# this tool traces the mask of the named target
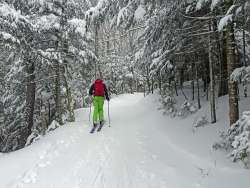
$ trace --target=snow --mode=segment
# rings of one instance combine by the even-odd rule
[[[189,7],[188,5],[185,12],[187,15],[190,11],[192,7],[190,4]]]
[[[238,7],[235,14],[238,15],[242,12],[242,7]]]
[[[131,73],[129,73],[124,76],[129,79],[133,79],[134,77],[135,76]]]
[[[55,121],[53,121],[48,128],[47,132],[48,130],[48,132],[54,130],[60,126],[59,123],[58,123]]]
[[[0,164],[1,188],[42,188],[46,187],[63,188],[140,188],[212,188],[249,188],[249,181],[250,171],[244,169],[238,164],[226,159],[225,153],[213,150],[212,145],[219,137],[220,132],[227,129],[228,120],[225,118],[228,111],[227,96],[218,101],[217,113],[220,118],[217,124],[213,125],[208,124],[194,132],[192,123],[195,118],[205,114],[209,114],[209,104],[203,103],[204,108],[196,113],[191,115],[184,119],[174,118],[162,115],[162,111],[158,110],[160,98],[156,95],[150,95],[145,98],[139,92],[133,95],[125,94],[117,97],[113,97],[110,103],[111,127],[105,126],[100,133],[90,134],[89,109],[82,109],[76,110],[76,122],[68,124],[50,132],[45,136],[31,145],[21,150],[8,154],[0,154]],[[241,99],[242,110],[249,107],[248,99]],[[105,104],[105,112],[107,113],[107,104]]]
[[[226,14],[226,15],[233,14],[233,11],[236,10],[234,9],[238,7],[236,5],[232,5],[228,10]]]
[[[48,30],[54,28],[59,29],[60,25],[59,24],[59,18],[53,14],[49,14],[49,15],[39,17],[39,18],[34,20],[35,23],[34,24],[37,29],[44,30]]]
[[[26,18],[23,16],[22,16],[20,11],[16,11],[14,8],[9,6],[8,4],[4,3],[0,3],[0,15],[4,17],[10,17],[14,19],[15,21],[22,20],[26,21],[28,22]]]
[[[69,25],[73,28],[74,28],[77,33],[81,34],[82,37],[83,35],[83,38],[86,34],[86,24],[85,20],[74,18],[70,20],[69,21]]]
[[[211,10],[215,9],[215,8],[218,4],[222,2],[222,0],[212,0],[211,5]]]
[[[144,16],[146,13],[145,9],[140,5],[136,10],[134,15],[137,22],[138,20],[138,22],[142,20],[143,20]]]
[[[196,5],[196,10],[198,10],[202,9],[204,4],[208,2],[210,0],[198,0],[197,4]]]
[[[233,82],[234,81],[241,83],[240,82],[245,80],[249,82],[250,72],[250,66],[246,66],[248,67],[244,67],[236,68],[231,75],[230,78]]]
[[[138,50],[135,54],[135,61],[139,61],[143,56],[144,52],[143,54],[144,49],[142,49]]]
[[[224,16],[220,21],[218,26],[218,30],[221,31],[222,31],[225,26],[228,26],[226,25],[230,22],[232,22],[233,15],[231,14]]]
[[[120,25],[126,15],[128,14],[127,9],[128,8],[124,7],[119,11],[117,18],[117,25]]]
[[[94,20],[94,19],[99,17],[102,16],[103,11],[105,11],[105,9],[109,6],[110,2],[109,0],[99,0],[96,6],[95,7],[91,7],[87,12],[86,10],[86,15],[85,13],[87,19],[89,19]]]
[[[0,37],[4,38],[3,39],[8,41],[9,39],[11,42],[18,43],[19,44],[21,42],[10,34],[5,32],[0,32]]]

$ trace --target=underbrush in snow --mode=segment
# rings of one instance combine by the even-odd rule
[[[187,117],[189,115],[194,113],[197,112],[197,107],[193,104],[190,102],[186,100],[181,106],[179,111],[178,112],[178,116],[186,118],[184,117]]]
[[[225,150],[230,152],[229,157],[234,161],[232,162],[242,161],[244,164],[246,168],[250,168],[250,111],[246,111],[248,112],[244,112],[242,116],[236,123],[232,125],[226,133],[222,133],[221,138],[222,136],[222,140],[219,142],[214,144],[214,149],[225,149]]]
[[[162,105],[161,109],[165,110],[164,111],[163,113],[164,115],[168,114],[166,115],[172,115],[170,116],[175,117],[177,112],[177,110],[176,106],[177,102],[174,96],[173,89],[171,85],[167,84],[166,83],[163,87],[161,94],[160,101]]]

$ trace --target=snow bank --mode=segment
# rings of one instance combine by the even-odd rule
[[[224,139],[220,142],[215,144],[214,147],[215,149],[222,148],[227,150],[231,150],[229,155],[234,162],[238,161],[242,161],[246,167],[250,168],[250,111],[245,111],[247,112],[243,112],[243,114],[241,118],[234,124],[230,127],[226,134],[222,134],[222,138]]]

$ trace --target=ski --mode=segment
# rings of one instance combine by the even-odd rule
[[[99,128],[98,126],[97,132],[100,132],[103,126],[103,124],[101,124],[100,126],[99,124]]]
[[[100,121],[100,123],[99,126],[96,124],[96,126],[93,126],[93,127],[90,132],[92,134],[95,132],[95,129],[97,132],[100,132],[104,124],[104,122],[101,123]],[[97,128],[98,127],[98,128]]]
[[[98,126],[94,126],[91,130],[90,132],[92,135],[95,131],[97,127]]]

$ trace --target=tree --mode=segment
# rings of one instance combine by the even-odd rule
[[[64,114],[67,121],[74,121],[74,114],[75,102],[84,96],[79,96],[79,92],[83,95],[86,88],[79,88],[79,84],[74,84],[76,81],[80,83],[86,79],[81,77],[81,70],[85,67],[91,67],[91,60],[96,59],[91,48],[91,38],[86,28],[85,20],[78,17],[84,17],[83,7],[86,11],[89,5],[84,1],[79,1],[78,4],[72,1],[55,1],[51,0],[43,1],[6,1],[0,3],[0,8],[1,30],[0,35],[1,39],[1,45],[8,46],[9,50],[5,49],[4,51],[9,58],[6,57],[4,61],[10,61],[10,64],[5,63],[4,68],[5,69],[3,77],[5,88],[4,87],[2,98],[4,109],[4,124],[0,127],[2,131],[0,136],[4,139],[0,144],[0,149],[5,152],[15,150],[23,147],[26,143],[27,139],[32,140],[38,134],[44,134],[48,125],[55,119],[62,124]],[[18,51],[15,55],[11,55],[12,50]],[[60,11],[66,7],[68,11]]]

